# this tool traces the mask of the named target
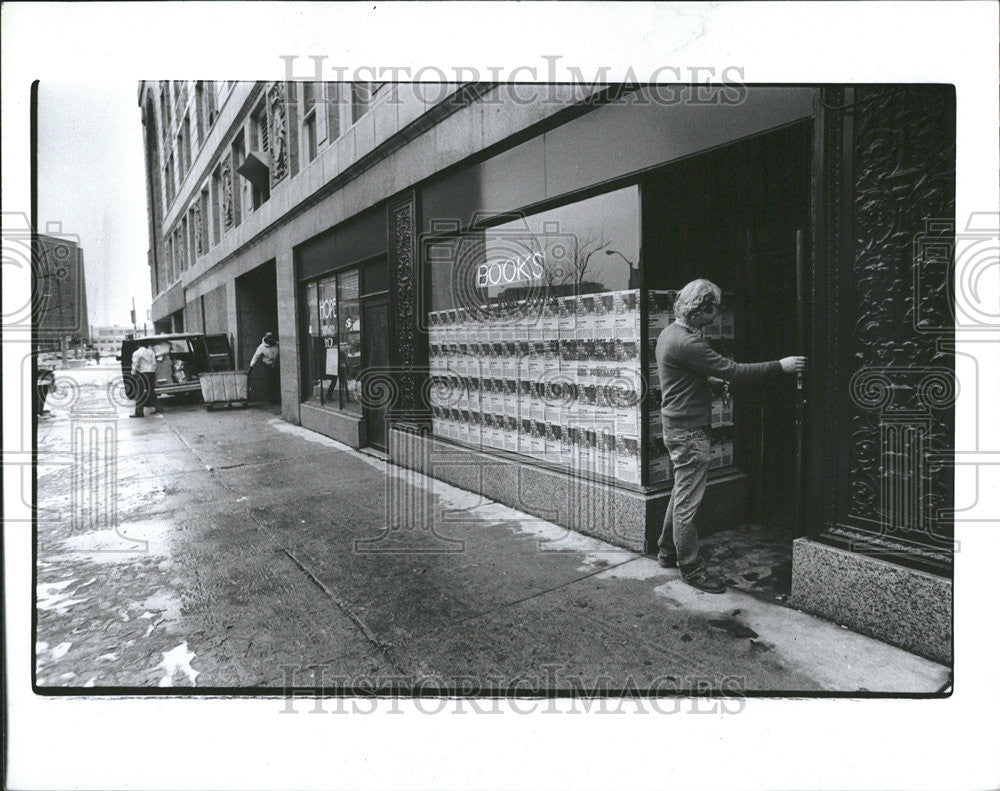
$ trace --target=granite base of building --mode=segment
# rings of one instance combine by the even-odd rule
[[[366,444],[366,432],[363,417],[301,403],[299,407],[299,423],[302,427],[324,435],[353,448],[359,448]]]
[[[938,662],[950,664],[952,660],[952,584],[950,580],[800,537],[793,542],[791,605]]]
[[[411,469],[553,523],[636,552],[653,553],[670,492],[645,493],[618,486],[611,482],[522,462],[516,459],[497,456],[436,439],[423,432],[394,428],[390,431],[389,458],[392,463]],[[746,484],[743,474],[710,479],[701,516],[714,530],[735,527],[745,510]]]

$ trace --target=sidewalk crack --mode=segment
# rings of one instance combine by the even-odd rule
[[[373,649],[377,650],[398,672],[399,666],[392,655],[393,645],[382,642],[367,626],[361,618],[354,613],[350,606],[333,592],[320,580],[290,551],[284,547],[279,548],[319,589],[320,589],[341,612],[357,627]]]

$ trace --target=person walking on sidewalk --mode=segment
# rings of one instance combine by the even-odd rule
[[[705,568],[699,553],[699,543],[695,518],[704,496],[710,459],[709,433],[712,401],[709,378],[714,377],[728,381],[746,381],[783,373],[797,373],[805,370],[806,357],[790,356],[780,360],[749,364],[737,363],[717,353],[703,337],[703,328],[716,320],[721,302],[721,290],[708,280],[699,279],[687,284],[677,295],[674,306],[675,321],[662,331],[657,340],[655,353],[662,394],[663,440],[673,467],[673,487],[658,544],[658,563],[664,567],[678,566],[685,582],[705,592],[722,593],[726,588],[724,582]]]
[[[262,393],[261,399],[272,404],[280,403],[280,395],[278,385],[278,371],[279,349],[273,333],[267,332],[263,337],[252,358],[249,368],[249,377],[254,377],[254,371],[257,370],[257,377],[251,379],[251,389]],[[259,362],[261,367],[255,369]]]
[[[137,418],[144,417],[144,406],[152,406],[155,412],[160,412],[156,392],[156,380],[157,358],[151,341],[142,339],[138,348],[132,354],[131,373],[137,377],[137,390],[135,404],[135,413],[129,417]]]

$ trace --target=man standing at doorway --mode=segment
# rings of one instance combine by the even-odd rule
[[[255,366],[260,363],[258,374],[251,382],[262,391],[261,399],[272,404],[280,403],[278,368],[279,352],[278,345],[273,333],[267,332],[263,337],[252,358],[249,366],[250,376],[254,376]]]
[[[157,361],[152,342],[144,339],[132,354],[131,371],[133,375],[138,377],[135,401],[135,413],[129,417],[138,418],[144,417],[144,406],[152,406],[155,412],[161,411],[158,404],[156,393],[156,377]]]
[[[710,455],[711,392],[709,378],[716,377],[728,381],[746,381],[783,373],[797,373],[805,370],[806,357],[794,356],[763,363],[741,364],[720,355],[704,339],[703,328],[716,320],[721,302],[721,290],[708,280],[700,279],[687,284],[677,295],[674,306],[675,321],[660,333],[655,352],[662,393],[663,439],[673,467],[673,487],[658,545],[658,563],[665,567],[678,566],[685,582],[702,591],[721,594],[726,588],[724,582],[706,569],[700,557],[697,528],[694,521],[705,492]]]

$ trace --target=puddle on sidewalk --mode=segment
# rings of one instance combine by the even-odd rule
[[[701,539],[701,553],[707,567],[724,578],[729,587],[741,590],[768,601],[786,602],[791,589],[792,544],[793,536],[780,530],[748,524],[730,530],[720,531]]]
[[[58,554],[75,555],[93,562],[114,563],[131,561],[138,557],[169,557],[169,536],[176,529],[171,523],[160,521],[147,521],[120,525],[114,528],[75,535],[62,541]]]

